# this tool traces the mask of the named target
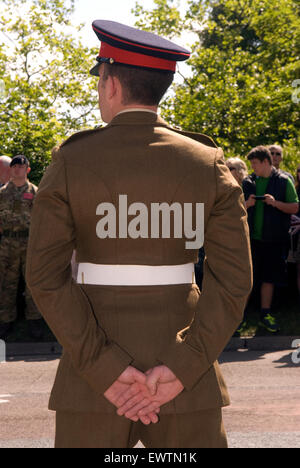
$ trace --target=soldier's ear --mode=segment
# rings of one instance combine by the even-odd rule
[[[117,77],[109,75],[106,81],[106,87],[107,95],[109,99],[113,98],[122,92],[122,87],[119,79]]]
[[[29,166],[27,169],[27,174],[29,174],[31,170],[31,168]]]

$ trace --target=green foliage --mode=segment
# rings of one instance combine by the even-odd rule
[[[299,151],[300,94],[298,100],[292,100],[293,82],[300,77],[300,30],[299,26],[300,6],[297,0],[205,0],[189,1],[185,15],[181,16],[173,1],[167,0],[154,0],[156,7],[150,12],[137,5],[134,13],[139,16],[138,25],[147,25],[148,29],[171,38],[182,33],[194,33],[191,58],[188,62],[189,70],[181,84],[174,84],[173,88],[174,94],[163,103],[163,115],[170,123],[192,131],[205,133],[213,137],[218,144],[223,147],[227,156],[237,155],[244,158],[251,148],[260,144],[268,145],[276,142],[284,146],[287,151],[285,161],[286,167],[294,171],[300,156]]]
[[[74,0],[68,2],[63,0],[0,0],[1,8],[0,22],[1,26],[0,41],[0,81],[2,85],[2,92],[0,96],[0,153],[12,156],[22,153],[26,155],[31,162],[32,171],[31,180],[38,183],[51,157],[51,149],[72,133],[85,126],[93,126],[97,123],[93,112],[97,107],[97,98],[95,90],[95,80],[89,77],[88,73],[91,57],[98,53],[83,46],[77,38],[80,28],[71,27],[70,16],[74,9]]]
[[[136,23],[136,26],[144,30],[152,31],[156,31],[159,35],[167,35],[171,38],[177,34],[184,26],[178,10],[178,6],[177,1],[175,6],[172,6],[173,0],[167,2],[164,0],[153,0],[156,5],[155,13],[153,16],[152,11],[148,11],[144,9],[142,5],[136,4],[134,11],[135,16],[139,17],[139,19]]]
[[[297,179],[297,168],[299,167],[300,163],[300,136],[297,137],[297,138],[284,141],[283,143],[284,157],[283,164],[282,162],[281,167],[289,172],[294,176],[295,180]]]

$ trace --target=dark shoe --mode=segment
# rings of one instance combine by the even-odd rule
[[[28,324],[29,332],[31,337],[37,340],[41,339],[43,335],[42,322],[41,318],[37,320],[28,320]]]
[[[0,323],[0,339],[6,339],[13,327],[13,322],[9,322],[11,323]]]
[[[280,329],[277,323],[276,324],[276,319],[270,314],[265,315],[267,316],[261,317],[259,324],[268,330],[269,332],[274,333],[278,332]]]

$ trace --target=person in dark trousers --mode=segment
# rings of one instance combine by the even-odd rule
[[[278,171],[272,164],[272,159],[269,149],[263,146],[258,146],[250,151],[247,157],[250,162],[254,172],[243,181],[243,187],[248,215],[248,221],[250,232],[254,277],[254,284],[259,285],[261,298],[260,324],[272,332],[277,332],[279,327],[271,311],[275,284],[282,284],[284,278],[286,253],[291,219],[291,215],[298,213],[298,197],[294,185],[288,176]]]
[[[298,211],[296,215],[292,215],[291,220],[290,240],[291,239],[290,245],[289,262],[296,263],[297,275],[297,283],[299,303],[300,308],[300,204]],[[295,186],[297,193],[299,199],[300,197],[300,165],[298,165],[296,175],[296,181]]]

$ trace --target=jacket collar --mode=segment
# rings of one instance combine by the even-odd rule
[[[15,189],[16,188],[21,190],[25,190],[29,188],[30,186],[30,184],[28,180],[26,180],[25,184],[19,187],[18,187],[11,181],[8,182],[7,187],[11,189]]]
[[[112,120],[107,126],[128,125],[152,125],[150,126],[157,125],[164,126],[168,127],[169,125],[158,115],[154,113],[146,111],[131,111],[127,112],[123,112],[115,116]]]

